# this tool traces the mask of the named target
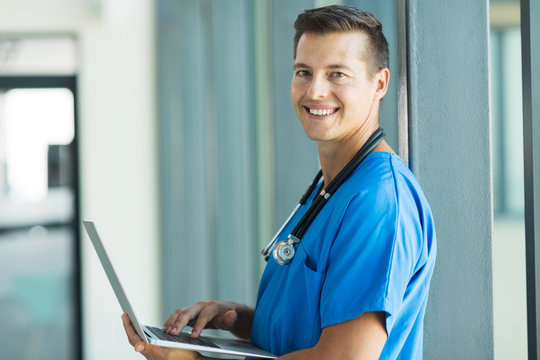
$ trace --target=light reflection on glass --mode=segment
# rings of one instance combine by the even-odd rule
[[[49,145],[65,145],[70,143],[74,136],[74,123],[73,94],[67,89],[17,89],[6,92],[5,97],[5,111],[6,147],[7,195],[11,201],[38,201],[43,199],[47,194],[48,183],[47,179],[48,169],[47,157]]]

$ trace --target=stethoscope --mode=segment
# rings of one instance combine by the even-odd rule
[[[268,244],[261,252],[263,257],[267,262],[271,252],[277,264],[283,265],[287,265],[291,262],[295,255],[297,246],[313,221],[330,198],[364,159],[384,138],[384,134],[382,129],[378,128],[349,162],[327,186],[321,190],[289,235],[287,240],[277,242],[277,238],[293,217],[301,206],[305,204],[322,177],[322,170],[319,171],[305,193],[300,200],[287,219]]]

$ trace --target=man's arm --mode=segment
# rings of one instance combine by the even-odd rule
[[[330,360],[334,359],[339,360],[351,360],[378,359],[381,353],[387,338],[385,322],[385,314],[382,312],[367,312],[356,318],[345,322],[326,327],[322,333],[318,343],[314,347],[307,349],[298,351],[284,355],[279,359],[288,360],[293,359],[300,360],[304,359],[309,360],[321,359]]]

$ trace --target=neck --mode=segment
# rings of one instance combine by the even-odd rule
[[[324,181],[325,188],[351,160],[354,156],[362,147],[379,126],[372,127],[360,130],[352,136],[336,143],[331,143],[319,142],[318,146],[319,155]],[[383,140],[377,145],[373,151],[385,151],[394,153],[387,143]]]

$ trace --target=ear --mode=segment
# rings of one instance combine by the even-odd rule
[[[385,95],[387,91],[390,77],[390,73],[388,68],[384,68],[376,73],[374,76],[374,78],[376,89],[375,96],[377,100],[381,100]]]

